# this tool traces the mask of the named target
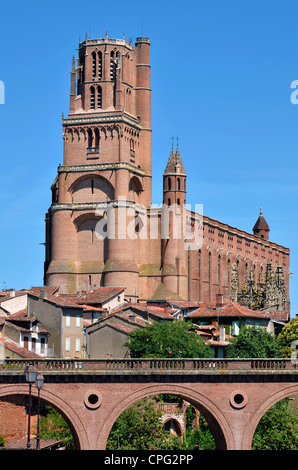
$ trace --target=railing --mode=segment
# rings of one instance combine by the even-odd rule
[[[289,359],[81,359],[9,359],[0,362],[0,373],[12,371],[17,372],[23,371],[30,362],[39,370],[50,373],[61,372],[72,372],[98,373],[102,372],[115,373],[123,371],[148,374],[153,373],[188,373],[209,373],[250,372],[265,371],[269,372],[276,371],[289,371],[298,372],[296,361]]]

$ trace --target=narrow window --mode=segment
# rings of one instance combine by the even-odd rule
[[[97,92],[97,108],[102,108],[102,88],[99,86],[98,85]]]
[[[36,352],[36,338],[31,338],[31,342],[32,344],[31,348],[32,352]]]
[[[95,147],[98,148],[99,146],[99,129],[97,128],[96,127],[94,131],[95,139]]]
[[[45,353],[45,338],[41,338],[40,341],[40,353],[43,353],[41,354]]]
[[[80,327],[80,317],[81,319],[80,315],[76,315],[76,327]]]
[[[172,179],[168,178],[168,190],[171,190],[171,180]]]
[[[180,178],[177,178],[177,190],[180,190]]]
[[[99,50],[98,55],[98,80],[101,80],[102,78],[102,54]]]
[[[218,282],[220,285],[221,273],[221,257],[219,254],[218,259]]]
[[[91,194],[94,194],[94,179],[91,179]]]
[[[110,54],[110,77],[112,81],[114,78],[114,70],[115,66],[114,61],[114,53],[113,50]]]
[[[75,348],[76,352],[80,352],[80,338],[76,338]]]
[[[28,347],[29,337],[26,336],[25,335],[23,340],[24,342],[24,348],[27,349],[28,349]]]
[[[197,257],[198,265],[198,277],[200,277],[201,271],[201,250],[199,250],[198,253],[198,259]]]
[[[70,326],[70,314],[66,314],[65,317],[65,326]]]
[[[89,284],[90,288],[92,284],[92,279],[90,274],[89,276]]]
[[[168,199],[168,206],[171,206],[171,201],[172,200]]]
[[[70,351],[70,339],[71,338],[67,337],[65,339],[65,351]]]
[[[90,90],[90,108],[93,109],[95,108],[95,88],[92,86]]]
[[[208,257],[208,278],[210,282],[211,279],[211,252],[209,252]]]
[[[92,141],[93,139],[92,134],[92,130],[90,129],[89,128],[87,132],[88,138],[88,148],[91,148],[92,146]]]
[[[96,54],[94,51],[92,54],[92,76],[93,80],[95,79],[96,75]]]

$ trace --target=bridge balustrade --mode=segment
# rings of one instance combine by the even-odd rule
[[[190,359],[172,359],[147,358],[143,359],[81,359],[83,360],[72,359],[7,359],[0,363],[0,371],[23,371],[30,362],[35,366],[37,370],[49,371],[92,371],[156,371],[161,370],[196,371],[208,372],[225,371],[232,371],[239,370],[243,371],[282,370],[295,370],[297,366],[296,362],[289,359]]]

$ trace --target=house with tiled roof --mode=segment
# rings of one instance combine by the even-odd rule
[[[288,312],[270,312],[265,310],[259,311],[253,310],[230,301],[219,303],[215,302],[205,303],[200,303],[199,307],[192,310],[184,315],[186,319],[190,320],[199,325],[210,325],[212,322],[217,321],[219,325],[225,326],[226,332],[232,336],[237,336],[241,326],[258,326],[266,328],[267,331],[273,334],[277,334],[288,321]]]
[[[94,288],[87,291],[79,291],[76,295],[70,297],[74,300],[79,304],[84,304],[101,308],[105,309],[109,311],[124,305],[125,301],[124,294],[125,296],[125,287],[97,287],[99,288]]]
[[[49,335],[48,331],[44,329],[37,318],[33,316],[28,317],[27,308],[21,311],[11,314],[0,320],[0,349],[1,359],[30,358],[34,358],[47,357],[49,353],[48,350],[48,339]]]
[[[172,310],[167,306],[163,308],[157,306],[152,307],[144,303],[131,303],[118,308],[111,313],[105,315],[95,323],[85,328],[86,342],[86,357],[91,358],[121,358],[128,357],[129,351],[124,345],[127,340],[130,333],[138,328],[142,328],[155,321],[172,321],[175,319],[172,314],[177,310]]]
[[[28,292],[28,314],[36,316],[40,321],[43,326],[49,333],[49,347],[53,357],[66,358],[83,358],[83,326],[84,306],[79,304],[64,296],[54,295],[42,289],[38,292]]]

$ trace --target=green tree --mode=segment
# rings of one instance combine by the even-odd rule
[[[0,447],[4,447],[7,442],[2,434],[0,434]]]
[[[275,358],[280,357],[280,347],[275,337],[269,333],[263,327],[246,327],[244,326],[240,328],[239,335],[232,339],[230,344],[226,347],[226,358]]]
[[[61,416],[57,410],[48,405],[46,407],[46,415],[40,417],[40,439],[47,439],[64,440],[65,448],[68,450],[73,450],[74,448],[73,437],[70,429],[65,419]]]
[[[140,328],[134,331],[130,334],[125,346],[129,348],[131,357],[136,358],[196,358],[194,357],[205,358],[212,357],[212,349],[195,333],[195,326],[191,322],[179,321],[168,321],[166,322],[154,322],[144,328]]]
[[[288,400],[285,398],[269,409],[261,419],[256,429],[253,439],[252,446],[252,450],[298,450],[298,418],[297,411],[293,414],[290,409]]]
[[[291,358],[291,356],[295,349],[291,346],[293,342],[298,340],[298,319],[291,319],[282,329],[278,336],[277,337],[277,341],[280,347],[281,351],[281,357],[287,358]]]
[[[150,399],[141,400],[125,410],[115,422],[110,433],[107,444],[107,450],[161,450],[178,449],[180,445],[180,439],[170,435],[167,431],[163,430],[163,426],[161,420],[161,413],[154,405],[154,401]]]

